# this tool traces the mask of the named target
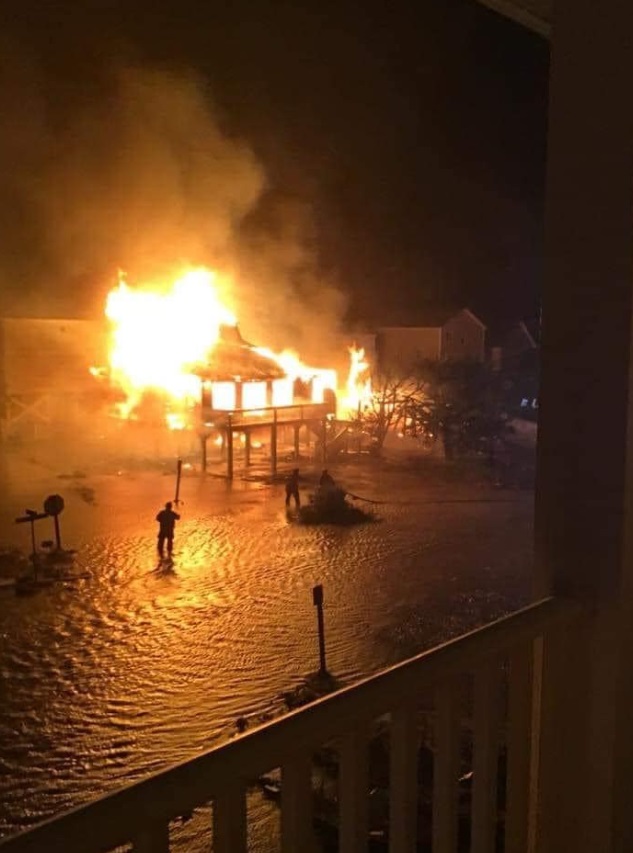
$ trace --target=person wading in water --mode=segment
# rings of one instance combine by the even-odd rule
[[[289,507],[291,498],[293,497],[296,509],[300,507],[299,478],[299,469],[295,468],[287,479],[285,488],[286,490],[286,499],[285,501],[286,507]]]
[[[180,519],[180,515],[172,510],[172,501],[165,503],[165,508],[157,514],[156,519],[159,524],[158,540],[157,547],[160,558],[164,560],[164,550],[165,542],[167,542],[167,554],[170,559],[172,555],[174,534],[175,522]]]

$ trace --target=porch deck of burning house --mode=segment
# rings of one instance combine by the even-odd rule
[[[301,434],[303,429],[303,444],[308,454],[311,446],[317,456],[325,463],[328,451],[328,423],[336,416],[336,400],[331,396],[328,401],[321,403],[299,402],[283,406],[272,406],[262,409],[202,410],[202,421],[206,429],[201,429],[201,467],[204,472],[208,467],[207,446],[211,428],[220,432],[222,444],[222,455],[226,462],[226,475],[231,480],[235,475],[235,434],[244,435],[243,451],[243,466],[248,469],[252,460],[252,436],[263,431],[269,431],[269,454],[271,475],[275,475],[278,470],[280,430],[292,430],[292,456],[297,461],[301,454]]]
[[[454,853],[458,849],[460,746],[463,729],[472,731],[472,795],[461,815],[470,829],[469,849],[477,853],[500,850],[503,835],[505,853],[624,853],[633,849],[633,810],[630,806],[630,781],[633,776],[633,466],[633,181],[633,118],[628,81],[633,78],[633,7],[619,0],[559,0],[553,28],[550,97],[545,275],[536,514],[535,603],[526,609],[408,661],[130,787],[0,844],[1,853],[91,853],[117,848],[162,853],[170,849],[170,821],[204,803],[213,802],[213,825],[207,825],[208,847],[218,853],[244,853],[248,848],[247,788],[252,777],[272,767],[282,767],[281,850],[286,853],[313,850],[312,754],[325,741],[333,742],[339,755],[338,848],[343,853],[359,853],[368,849],[368,744],[373,720],[386,714],[389,721],[389,851],[400,853],[432,848],[433,853]],[[434,728],[430,816],[418,777],[419,715],[423,706]],[[457,701],[463,679],[472,687],[472,708]],[[427,846],[418,848],[420,826],[431,827]],[[496,7],[513,9],[512,0],[493,0]],[[526,9],[547,5],[526,0]]]

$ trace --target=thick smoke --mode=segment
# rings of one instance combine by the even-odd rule
[[[239,257],[238,289],[242,299],[240,310],[245,332],[264,335],[275,349],[295,347],[305,360],[329,366],[342,367],[332,361],[334,355],[347,356],[340,350],[339,323],[345,307],[343,296],[331,279],[327,279],[315,269],[316,238],[309,209],[300,201],[275,195],[262,203],[265,221],[252,228],[243,228]]]
[[[5,120],[0,137],[1,191],[0,264],[4,313],[50,316],[98,315],[119,268],[126,270],[130,282],[164,280],[184,264],[204,264],[228,273],[234,282],[232,300],[248,337],[271,346],[307,347],[312,355],[326,352],[329,337],[336,329],[343,307],[339,292],[317,275],[315,241],[306,205],[283,199],[281,189],[268,186],[264,170],[249,146],[229,133],[227,121],[214,110],[206,87],[194,73],[126,66],[96,75],[89,81],[53,85],[41,68],[3,50],[0,104]]]

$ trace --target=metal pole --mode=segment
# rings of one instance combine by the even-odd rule
[[[313,588],[313,602],[317,609],[318,636],[319,652],[319,660],[320,662],[319,675],[327,675],[325,644],[324,620],[323,611],[323,589],[322,585],[318,585]]]
[[[30,524],[31,531],[32,553],[32,558],[34,577],[37,581],[38,568],[36,548],[35,533],[34,525],[36,520],[32,517]]]
[[[181,481],[182,464],[182,460],[178,458],[177,465],[177,471],[176,486],[174,502],[177,506],[179,502],[180,485]]]
[[[56,543],[56,548],[61,551],[61,539],[60,532],[59,517],[57,513],[54,517],[54,524]]]

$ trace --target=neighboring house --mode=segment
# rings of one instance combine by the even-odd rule
[[[99,387],[89,369],[94,366],[103,366],[106,362],[107,350],[103,323],[99,321],[56,319],[0,318],[0,431],[9,435],[17,430],[58,421],[71,417],[87,417],[87,401],[99,394]]]
[[[489,352],[489,365],[503,380],[507,410],[517,417],[535,422],[538,418],[539,370],[540,352],[536,338],[524,322],[517,322],[503,326],[491,330]]]
[[[538,344],[525,323],[521,321],[492,333],[490,344],[489,355],[492,368],[496,370],[508,370],[519,369],[524,365],[531,365],[538,360]]]
[[[415,317],[413,322],[403,325],[378,328],[376,344],[378,363],[382,371],[402,373],[409,371],[419,362],[426,361],[466,360],[483,362],[485,357],[485,343],[486,327],[480,319],[467,308],[459,310],[443,309],[431,310]]]

